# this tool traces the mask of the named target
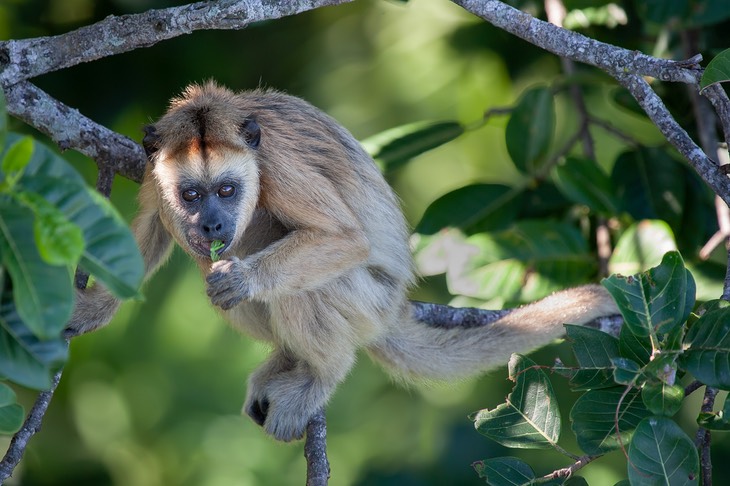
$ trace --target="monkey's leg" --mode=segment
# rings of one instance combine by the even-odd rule
[[[302,437],[310,417],[326,404],[336,387],[346,376],[355,361],[355,340],[350,323],[332,306],[324,303],[317,292],[307,292],[283,298],[272,305],[272,325],[277,347],[265,364],[250,377],[245,411],[270,434],[279,440],[289,441]]]

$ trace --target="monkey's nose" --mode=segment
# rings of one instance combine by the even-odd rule
[[[210,239],[221,239],[223,231],[223,226],[221,222],[213,222],[207,223],[202,224],[202,229],[205,236]]]

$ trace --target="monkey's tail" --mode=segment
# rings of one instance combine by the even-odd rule
[[[401,321],[395,324],[383,338],[368,347],[369,354],[399,376],[406,378],[420,378],[446,380],[469,376],[507,363],[512,352],[524,353],[544,345],[564,335],[564,323],[582,325],[599,317],[619,314],[612,298],[604,288],[598,285],[588,285],[555,293],[539,301],[502,313],[498,311],[496,319],[487,324],[468,326],[452,326],[446,323],[418,321],[413,305],[407,306]]]

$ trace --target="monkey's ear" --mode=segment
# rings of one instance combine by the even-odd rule
[[[142,142],[144,149],[149,160],[158,149],[157,143],[159,140],[159,136],[154,125],[148,125],[142,128],[144,135]]]
[[[252,148],[256,148],[260,145],[261,132],[260,128],[258,124],[254,118],[246,118],[239,127],[239,132],[243,137],[246,143]]]

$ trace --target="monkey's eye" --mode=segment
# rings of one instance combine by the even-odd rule
[[[236,190],[234,186],[226,184],[221,186],[218,191],[218,196],[222,198],[227,198],[232,196],[235,194]]]
[[[182,192],[182,197],[185,201],[189,202],[193,202],[199,200],[200,196],[199,192],[193,189],[189,189]]]

